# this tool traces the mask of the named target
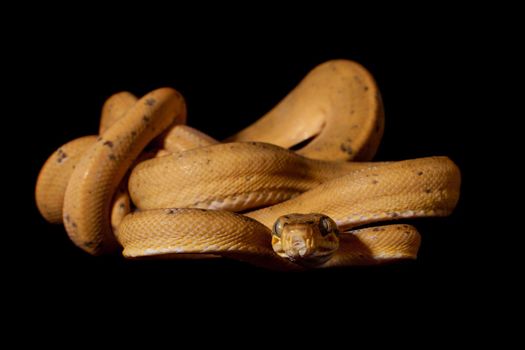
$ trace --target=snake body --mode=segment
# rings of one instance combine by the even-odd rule
[[[97,139],[96,143],[85,152],[74,170],[68,183],[64,198],[63,215],[64,224],[69,236],[74,243],[90,253],[99,254],[115,250],[118,246],[111,229],[108,215],[112,199],[116,189],[128,169],[144,148],[152,139],[178,119],[184,123],[186,116],[185,106],[181,95],[173,89],[165,88],[153,91],[142,98],[127,112],[125,117],[118,120]]]
[[[274,145],[260,142],[235,142],[197,148],[164,157],[159,157],[142,162],[133,169],[129,181],[129,188],[132,200],[139,209],[194,207],[208,209],[222,209],[237,211],[276,204],[317,186],[328,180],[340,177],[353,171],[371,166],[372,163],[315,160],[301,156],[296,153]]]
[[[312,70],[295,89],[268,113],[251,125],[231,137],[226,141],[255,141],[271,143],[285,148],[289,148],[307,139],[314,137],[308,144],[297,151],[298,154],[314,159],[329,160],[351,160],[368,161],[375,155],[384,131],[384,113],[380,92],[371,74],[363,67],[357,63],[345,60],[333,60],[320,65]]]
[[[169,88],[158,89],[138,100],[126,91],[112,96],[103,107],[99,138],[93,136],[75,140],[63,146],[48,159],[39,176],[36,189],[37,204],[42,215],[50,222],[63,222],[72,241],[83,250],[95,255],[114,251],[123,246],[123,255],[130,258],[160,256],[167,257],[220,256],[242,260],[264,267],[289,270],[302,269],[306,265],[325,267],[371,264],[416,256],[420,240],[417,230],[410,225],[391,225],[355,230],[358,225],[393,219],[448,215],[453,209],[459,197],[460,176],[458,168],[447,157],[433,157],[398,162],[370,163],[346,162],[353,159],[370,160],[379,144],[383,130],[383,112],[379,92],[370,74],[361,66],[349,61],[340,60],[327,62],[313,70],[286,98],[264,117],[222,144],[208,136],[185,126],[186,112],[184,101],[179,93]],[[327,253],[302,265],[282,257],[291,251],[307,252],[289,232],[300,232],[292,224],[283,233],[287,238],[272,236],[272,228],[277,219],[294,213],[306,224],[319,225],[324,215],[334,220],[338,233],[338,247],[324,242]],[[140,154],[150,142],[159,149],[155,154]],[[285,149],[311,138],[311,142],[295,152]],[[132,202],[139,210],[132,213]],[[129,182],[126,176],[131,167]]]

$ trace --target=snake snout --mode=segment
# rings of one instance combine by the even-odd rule
[[[289,238],[285,241],[285,251],[288,256],[293,259],[306,258],[314,254],[314,243],[312,237],[307,237],[303,234],[291,234]]]
[[[299,254],[297,255],[304,256],[307,252],[308,248],[306,243],[303,238],[298,238],[294,237],[292,240],[292,244],[291,245],[293,250]]]

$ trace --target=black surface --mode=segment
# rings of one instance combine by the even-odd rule
[[[467,154],[471,147],[465,136],[469,131],[469,107],[464,98],[472,83],[468,81],[468,59],[460,49],[461,43],[437,36],[419,40],[400,38],[374,38],[365,41],[335,40],[321,36],[296,41],[282,36],[227,42],[218,37],[196,45],[165,47],[158,41],[142,37],[127,41],[110,40],[69,42],[61,36],[40,38],[37,32],[35,42],[46,39],[46,50],[28,46],[35,57],[25,56],[20,74],[20,88],[29,86],[34,93],[23,108],[31,123],[22,136],[31,140],[29,147],[30,161],[23,162],[19,178],[24,183],[17,198],[20,202],[23,252],[15,253],[10,262],[16,269],[16,278],[40,291],[48,289],[60,296],[73,296],[81,291],[100,291],[105,297],[147,290],[166,295],[208,298],[210,294],[225,295],[231,300],[258,293],[260,301],[278,290],[302,291],[305,295],[329,288],[333,293],[350,295],[361,290],[377,295],[377,302],[388,305],[393,293],[413,295],[431,304],[447,295],[459,301],[466,297],[458,286],[467,286],[478,268],[465,255],[476,235],[467,223],[467,208],[473,194],[471,166]],[[181,92],[187,100],[190,125],[220,139],[229,135],[259,118],[281,99],[317,64],[334,57],[357,60],[372,72],[382,93],[386,115],[385,135],[375,160],[397,160],[436,155],[447,155],[459,165],[463,176],[461,198],[455,213],[447,218],[411,221],[421,232],[423,240],[418,260],[383,267],[353,268],[288,274],[268,272],[234,261],[126,261],[119,257],[92,257],[75,247],[68,239],[63,227],[47,224],[39,215],[34,202],[33,192],[37,174],[44,161],[58,146],[77,137],[96,133],[101,107],[105,99],[115,92],[127,90],[139,96],[159,86],[172,86]],[[132,45],[137,41],[143,43],[134,50]]]

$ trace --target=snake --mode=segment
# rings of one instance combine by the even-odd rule
[[[371,74],[361,64],[346,60],[332,60],[317,66],[274,108],[251,125],[221,142],[186,125],[187,114],[185,100],[179,92],[171,88],[159,88],[138,99],[129,92],[120,92],[110,97],[103,106],[99,134],[79,138],[63,145],[48,158],[38,176],[35,192],[37,207],[44,218],[51,223],[62,223],[73,243],[90,254],[97,255],[121,252],[126,258],[231,258],[269,269],[294,270],[376,264],[416,258],[421,238],[415,226],[402,223],[376,224],[383,221],[449,215],[458,202],[461,178],[459,168],[446,156],[387,162],[372,162],[384,131],[384,111],[379,90]]]

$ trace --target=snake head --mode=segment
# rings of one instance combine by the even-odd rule
[[[313,213],[315,214],[290,214],[279,217],[274,224],[272,232],[272,246],[275,252],[280,256],[288,259],[298,264],[309,267],[314,267],[323,264],[332,257],[339,246],[339,233],[336,223],[326,215]]]

